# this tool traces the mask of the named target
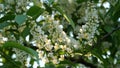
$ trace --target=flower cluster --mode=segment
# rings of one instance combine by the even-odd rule
[[[87,3],[88,5],[85,11],[84,21],[85,20],[86,21],[85,24],[80,27],[79,28],[79,32],[77,38],[80,39],[80,43],[81,42],[85,45],[90,45],[91,46],[95,37],[96,34],[99,35],[99,31],[96,29],[99,27],[99,23],[97,11],[95,8],[95,7],[94,3],[87,2],[89,3]]]
[[[43,17],[43,20],[39,22],[32,20],[28,21],[31,23],[27,26],[31,28],[30,30],[30,34],[33,36],[32,40],[28,41],[38,48],[36,51],[38,52],[39,56],[40,59],[46,63],[51,62],[55,63],[53,64],[58,64],[59,62],[64,60],[66,56],[74,56],[74,51],[75,49],[79,49],[81,46],[82,45],[88,45],[92,46],[95,38],[96,33],[98,35],[99,35],[99,31],[96,29],[99,27],[99,23],[98,16],[97,12],[95,8],[95,4],[87,1],[87,6],[85,6],[86,4],[82,4],[81,6],[83,7],[76,13],[85,13],[81,15],[80,19],[76,22],[77,24],[83,22],[84,22],[84,24],[79,26],[77,25],[73,32],[74,33],[76,33],[77,37],[73,35],[74,36],[71,36],[67,35],[65,31],[62,29],[64,28],[63,23],[66,23],[68,25],[65,20],[62,19],[62,21],[59,19],[56,20],[55,18],[55,14],[59,14],[59,13],[53,10],[51,15],[46,13],[48,12],[46,11],[42,14],[39,16]],[[71,16],[74,11],[76,11],[77,3],[73,0],[54,0],[65,10],[65,14],[66,12],[68,16]],[[21,13],[21,12],[26,10],[26,7],[30,0],[6,0],[6,5],[7,3],[9,7],[6,9],[11,8],[12,5],[16,5],[15,8],[17,13]],[[15,58],[21,62],[24,62],[27,57],[28,54],[23,51],[19,50],[14,48],[13,50],[16,54],[17,58]],[[26,26],[19,26],[18,30],[20,33],[24,30]],[[22,37],[19,37],[19,40],[16,41],[20,43],[23,44],[24,41]],[[7,38],[10,40],[16,40],[14,36],[11,36]],[[14,26],[10,27],[13,28],[14,28]],[[16,26],[15,29],[17,29]],[[0,39],[1,41],[1,36]],[[76,31],[78,32],[75,32]]]
[[[67,15],[71,17],[71,14],[75,11],[78,4],[77,5],[76,0],[55,0],[55,2],[57,2]]]
[[[86,2],[81,3],[81,7],[78,9],[76,13],[74,13],[75,17],[76,15],[78,19],[76,23],[80,24],[80,26],[78,24],[76,27],[74,31],[76,31],[73,33],[77,34],[77,39],[81,40],[80,41],[80,44],[85,45],[90,45],[91,46],[92,45],[95,38],[95,35],[99,35],[99,32],[97,28],[99,27],[99,22],[98,18],[99,20],[98,14],[96,8],[96,4],[92,2],[88,1],[89,2],[84,3]],[[71,16],[72,13],[73,15],[73,13],[79,5],[80,4],[75,3],[77,2],[72,0],[61,1],[63,0],[60,1],[56,0],[60,6],[61,7],[64,9],[65,13],[69,16]],[[81,25],[82,22],[84,24]]]
[[[20,61],[23,65],[24,63],[28,57],[28,54],[25,52],[21,50],[14,48],[13,49],[14,53],[15,51],[16,57],[16,61]]]
[[[12,10],[14,5],[16,6],[14,8],[16,9],[15,12],[17,13],[21,13],[22,11],[26,11],[27,8],[25,7],[28,6],[31,1],[32,0],[5,0],[5,4],[7,5],[4,5],[6,11],[7,9],[9,11],[11,8]]]
[[[26,6],[28,6],[31,1],[32,0],[5,0],[3,4],[2,2],[0,5],[0,11],[1,15],[0,13],[0,18],[4,17],[5,13],[6,15],[7,13],[13,11],[11,12],[15,12],[15,15],[17,13],[21,13],[26,11],[27,10]],[[15,30],[13,29],[18,29],[18,31],[22,32],[20,31],[24,31],[22,30],[27,26],[21,26],[18,28],[14,25],[10,26],[12,25],[8,25],[8,26],[1,29],[0,27],[0,45],[4,43],[6,41],[16,41],[20,43],[21,44],[23,44],[23,38],[21,36],[17,36],[19,37],[19,40],[15,38],[17,37],[14,36],[14,34],[10,34],[10,32],[6,30],[12,29]],[[16,48],[13,48],[14,53],[15,51],[16,57],[16,61],[20,61],[23,65],[24,63],[22,62],[25,62],[28,56],[29,55],[25,52]],[[6,23],[3,22],[3,24],[1,24],[1,28],[2,26],[2,25],[15,22],[14,20],[5,20]],[[14,9],[16,10],[13,10]]]
[[[9,40],[7,38],[2,35],[2,33],[0,33],[0,47],[5,41]]]
[[[40,26],[36,25],[36,24],[34,21],[33,24],[34,25],[31,30],[32,31],[30,31],[33,36],[33,40],[31,40],[35,42],[34,43],[39,49],[37,50],[39,54],[39,58],[45,62],[47,63],[48,62],[53,62],[55,64],[59,63],[59,61],[63,61],[65,56],[73,56],[73,49],[71,48],[74,48],[79,45],[79,42],[73,38],[72,38],[68,36],[67,35],[63,30],[63,25],[61,25],[59,20],[54,20],[54,16],[46,15],[45,16],[45,22]]]

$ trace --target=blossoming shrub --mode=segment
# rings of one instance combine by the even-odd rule
[[[112,13],[113,11],[109,8],[105,8],[102,4],[111,2],[110,0],[106,1],[96,0],[4,0],[0,0],[0,57],[2,60],[0,61],[1,65],[1,67],[6,68],[10,67],[13,68],[24,68],[29,67],[27,68],[35,67],[34,64],[36,61],[38,67],[41,67],[40,63],[45,63],[43,64],[45,68],[53,68],[80,67],[89,67],[93,68],[102,67],[111,67],[115,65],[116,67],[119,66],[119,61],[116,60],[119,58],[119,52],[118,48],[117,48],[120,42],[116,41],[111,42],[111,40],[120,40],[119,36],[118,35],[120,32],[116,32],[115,31],[120,28],[115,29],[114,26],[118,26],[118,23],[117,23],[113,25],[114,22],[120,22],[115,20],[118,20],[116,19],[110,19],[112,18],[110,14],[111,14],[116,17],[115,15],[117,14],[119,10],[116,10],[113,15]],[[119,2],[115,1],[117,2],[113,5],[112,3],[112,6],[116,5],[118,9],[120,5],[117,5]],[[115,32],[114,34],[111,33]]]

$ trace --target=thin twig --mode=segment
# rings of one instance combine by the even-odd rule
[[[71,57],[67,57],[67,60],[69,58],[69,60],[73,63],[79,63],[84,65],[90,68],[97,68],[97,66],[92,63],[90,63],[85,60],[80,56],[78,56],[80,57],[76,59],[75,57]]]
[[[120,29],[120,26],[118,26],[118,27],[114,29],[110,32],[102,37],[101,40],[105,39],[107,37],[116,31]]]

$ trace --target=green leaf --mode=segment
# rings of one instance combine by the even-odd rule
[[[30,28],[28,27],[26,27],[21,34],[23,38],[27,38],[25,37],[30,34]]]
[[[3,66],[0,66],[0,68],[21,68],[21,64],[19,62],[13,61],[12,62],[16,63],[14,64],[9,61],[8,61],[6,62],[5,62]]]
[[[2,22],[4,23],[0,23],[0,29],[2,29],[10,24],[9,22]]]
[[[49,4],[52,4],[54,1],[55,0],[48,0]]]
[[[9,29],[5,31],[10,33],[8,34],[10,35],[14,35],[17,40],[19,40],[19,35],[20,37],[19,33],[21,33],[16,29]]]
[[[41,6],[41,2],[38,0],[32,0],[35,6],[39,6],[37,7]]]
[[[4,2],[2,1],[4,0],[0,0],[0,3]]]
[[[111,32],[114,28],[111,26],[110,26],[107,25],[103,28],[107,31],[105,32],[109,32],[107,33]]]
[[[60,62],[60,64],[67,64],[73,66],[75,66],[75,64],[69,60],[64,59],[66,60]]]
[[[12,48],[16,48],[22,50],[31,55],[34,59],[38,60],[38,56],[37,52],[30,48],[24,46],[16,42],[11,41],[7,41],[9,42],[5,42],[3,45],[3,48],[7,48],[11,47]]]
[[[91,50],[91,53],[101,60],[104,64],[104,65],[108,65],[108,64],[107,60],[102,57],[102,51],[98,48]]]
[[[44,3],[44,5],[46,9],[45,10],[51,14],[52,14],[53,9],[52,11],[52,9],[53,8],[48,5],[49,4]]]
[[[71,25],[72,25],[73,29],[75,28],[75,25],[73,21],[70,17],[65,14],[61,8],[57,6],[57,8],[55,5],[56,10],[60,12]]]
[[[61,50],[62,51],[59,51],[60,56],[61,55],[65,54],[65,52]]]
[[[0,19],[0,23],[10,20],[14,20],[15,16],[13,13],[14,12],[9,12],[6,14],[1,18]]]
[[[39,16],[44,12],[44,9],[37,6],[33,6],[27,11],[27,15],[31,16],[31,18],[32,16],[34,20],[35,19]]]
[[[66,68],[66,66],[64,65],[58,65],[57,68]]]
[[[20,25],[26,21],[27,17],[26,15],[16,15],[15,19],[16,23]]]
[[[86,2],[88,0],[76,0],[78,4],[79,3]]]
[[[55,68],[55,66],[51,63],[47,63],[46,65],[45,63],[45,68]]]

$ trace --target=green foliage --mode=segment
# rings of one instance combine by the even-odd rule
[[[73,21],[70,17],[66,15],[67,14],[63,12],[63,8],[62,10],[59,6],[56,7],[55,5],[55,9],[60,12],[71,25],[72,25],[73,29],[75,28],[75,25]]]
[[[30,34],[30,29],[31,28],[27,27],[25,28],[24,28],[23,32],[21,34],[22,37],[25,38],[26,38],[26,36]]]
[[[4,23],[0,23],[0,29],[2,29],[10,24],[9,22],[2,22]]]
[[[29,57],[32,57],[29,63],[31,64],[30,68],[34,65],[34,61],[38,61],[37,62],[39,66],[39,60],[43,60],[44,57],[45,67],[43,68],[64,68],[68,67],[75,68],[81,67],[83,66],[79,64],[84,64],[84,67],[97,68],[111,68],[115,67],[116,68],[120,67],[120,21],[117,20],[120,18],[120,0],[102,0],[102,2],[99,2],[99,0],[75,0],[77,1],[71,0],[57,0],[59,1],[52,0],[48,0],[41,2],[38,0],[34,0],[30,2],[27,0],[20,0],[20,5],[17,1],[9,0],[0,0],[0,59],[2,59],[1,63],[3,63],[3,66],[0,66],[0,68],[18,68],[25,67],[25,62],[27,61],[19,62],[21,61],[16,61],[16,58],[12,58],[12,55],[15,54],[14,48],[21,50],[26,53],[30,55]],[[106,4],[104,3],[108,3],[110,4],[109,8],[105,8],[103,4]],[[98,12],[98,18],[97,15],[95,12],[90,13],[92,10]],[[40,21],[36,22],[37,18],[41,16]],[[96,21],[100,22],[96,24],[95,23]],[[98,29],[93,27],[98,26]],[[16,4],[11,4],[13,2]],[[29,36],[27,40],[26,37]],[[30,4],[32,4],[33,3],[32,7]],[[27,8],[25,7],[29,7],[29,9]],[[93,31],[93,33],[89,33]],[[97,31],[99,32],[97,35]],[[41,58],[39,57],[44,56]],[[58,65],[57,62],[55,62],[58,61]],[[92,7],[90,6],[93,5]],[[89,16],[92,15],[94,16]],[[90,29],[93,28],[92,30]]]
[[[8,61],[8,62],[5,63],[3,66],[1,66],[1,68],[20,68],[21,67],[21,64],[19,62],[13,62],[17,64],[17,66],[14,66],[15,65]],[[13,67],[14,66],[14,67]]]
[[[5,14],[6,15],[1,18],[0,19],[0,23],[5,22],[3,21],[14,20],[15,16],[13,12],[7,12],[9,13]]]
[[[15,19],[16,23],[20,25],[24,23],[26,21],[27,17],[26,15],[16,15]]]
[[[48,64],[47,65],[46,63],[45,68],[55,68],[54,64],[50,63]]]
[[[8,42],[10,41],[7,42],[3,44],[3,48],[7,48],[11,47],[12,48],[16,48],[22,50],[31,55],[34,59],[38,60],[38,56],[37,52],[30,48],[24,46],[18,43],[14,42]]]
[[[34,20],[35,19],[44,12],[44,9],[37,6],[33,6],[27,11],[27,15],[31,16]]]

